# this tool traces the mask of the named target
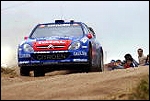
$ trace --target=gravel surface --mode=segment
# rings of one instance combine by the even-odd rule
[[[57,100],[93,100],[114,99],[127,99],[126,96],[130,92],[131,88],[135,86],[140,80],[143,75],[149,75],[149,66],[143,66],[139,67],[126,69],[121,69],[110,71],[105,70],[104,72],[93,72],[87,73],[71,72],[66,70],[50,72],[51,73],[46,73],[46,76],[42,77],[33,77],[32,75],[29,77],[20,76],[11,78],[6,76],[2,76],[1,79],[1,99],[4,100]]]

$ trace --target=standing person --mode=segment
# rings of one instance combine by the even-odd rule
[[[149,65],[149,55],[148,53],[147,58],[145,64],[145,65]]]
[[[143,66],[144,64],[145,66],[146,58],[148,57],[144,56],[143,51],[144,50],[140,48],[137,50],[138,54],[139,65]]]

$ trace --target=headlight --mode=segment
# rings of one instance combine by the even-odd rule
[[[23,50],[26,52],[33,52],[34,51],[32,47],[28,44],[24,44],[23,46]]]
[[[79,43],[81,42],[77,41],[73,43],[69,46],[70,51],[71,50],[74,50],[79,49],[81,44]]]

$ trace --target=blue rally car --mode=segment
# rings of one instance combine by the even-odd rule
[[[34,76],[44,76],[45,74],[45,69],[47,68],[51,69],[51,68],[55,69],[58,65],[62,68],[69,65],[69,69],[74,68],[79,69],[79,68],[84,72],[88,72],[92,70],[93,68],[97,68],[97,70],[101,72],[104,70],[103,63],[103,50],[101,45],[96,39],[96,35],[94,31],[91,27],[89,27],[84,23],[80,22],[76,22],[73,20],[66,22],[63,20],[55,20],[55,22],[54,23],[50,23],[38,24],[32,31],[28,37],[24,37],[24,41],[18,46],[18,65],[20,68],[20,75],[25,76],[29,76],[30,71],[34,71]]]

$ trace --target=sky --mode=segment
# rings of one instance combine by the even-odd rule
[[[104,63],[109,63],[112,59],[116,60],[119,59],[124,60],[124,55],[128,53],[132,55],[134,59],[138,61],[137,49],[141,47],[144,51],[144,55],[149,54],[149,1],[1,1],[1,65],[6,64],[10,66],[17,64],[17,47],[19,43],[24,40],[24,36],[28,36],[33,28],[39,23],[43,23],[54,22],[55,19],[62,19],[68,22],[71,18],[76,21],[80,21],[85,23],[93,28],[96,34],[96,38],[101,44],[103,48],[104,54]]]

